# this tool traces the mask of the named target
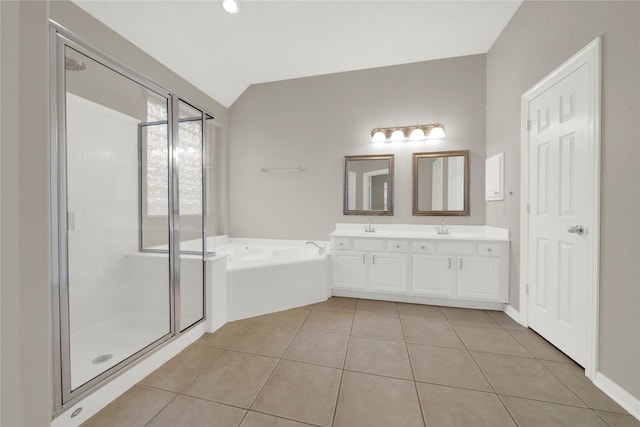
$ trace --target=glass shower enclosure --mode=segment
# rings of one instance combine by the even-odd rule
[[[213,116],[96,50],[62,29],[51,25],[52,149],[51,153],[52,189],[52,250],[54,314],[55,411],[60,412],[154,349],[205,319],[205,257],[214,253],[213,240],[215,219],[211,207],[215,188],[212,168],[216,130]]]

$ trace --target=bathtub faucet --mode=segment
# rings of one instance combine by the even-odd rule
[[[315,246],[319,249],[318,250],[319,255],[323,255],[325,253],[326,249],[324,246],[312,241],[308,241],[304,244],[306,245],[310,244]]]

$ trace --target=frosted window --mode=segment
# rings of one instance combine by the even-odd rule
[[[167,143],[166,106],[149,100],[147,104],[147,119],[149,123],[160,122],[159,124],[145,126],[147,142],[147,215],[152,216],[162,216],[167,215],[168,209],[167,195],[168,191]],[[179,207],[181,215],[200,215],[202,211],[202,128],[201,120],[181,119],[178,127],[179,131],[179,139],[178,148],[180,189],[179,194]]]
[[[180,184],[179,201],[181,215],[201,215],[202,211],[202,131],[201,120],[196,121],[181,121],[179,124],[179,180]]]
[[[152,100],[147,100],[147,119],[149,123],[158,122],[158,124],[145,126],[142,130],[146,131],[147,151],[146,155],[147,159],[146,181],[147,187],[147,214],[150,216],[168,216],[168,167],[167,163],[168,159],[167,115],[166,104],[161,104]]]

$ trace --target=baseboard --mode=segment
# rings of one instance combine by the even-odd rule
[[[427,297],[415,295],[397,294],[348,289],[334,288],[330,288],[331,296],[390,301],[408,303],[434,305],[449,307],[455,307],[494,310],[504,310],[504,303],[449,298],[433,297]]]
[[[512,306],[508,304],[508,305],[505,306],[503,311],[516,322],[524,326],[529,326],[524,321],[519,311],[517,310]]]
[[[597,370],[593,383],[606,394],[638,420],[640,420],[640,400],[632,395],[602,373]]]

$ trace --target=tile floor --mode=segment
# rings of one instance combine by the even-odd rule
[[[358,427],[519,426],[639,427],[639,423],[586,379],[582,369],[532,331],[517,324],[502,312],[441,307],[334,297],[322,303],[229,323],[213,334],[207,334],[157,370],[86,422],[83,426],[189,426],[293,427],[312,426]]]

